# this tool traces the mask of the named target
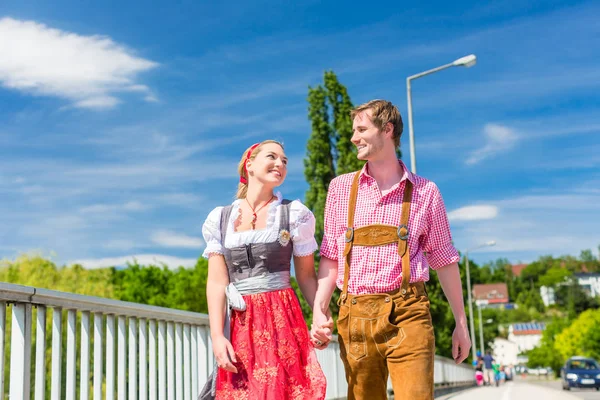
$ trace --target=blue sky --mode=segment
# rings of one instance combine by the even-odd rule
[[[236,164],[244,148],[257,141],[273,137],[285,143],[291,169],[282,190],[286,197],[303,199],[305,190],[302,161],[310,131],[306,104],[307,86],[320,83],[324,71],[332,69],[347,87],[355,105],[379,97],[397,103],[406,121],[406,77],[472,53],[479,59],[473,68],[453,68],[413,81],[413,103],[418,173],[438,183],[446,203],[457,248],[464,250],[493,239],[498,245],[470,254],[479,263],[506,256],[512,262],[529,262],[544,254],[578,254],[583,248],[596,250],[600,242],[600,118],[600,27],[598,2],[548,1],[503,1],[488,5],[473,1],[416,3],[383,1],[374,5],[307,1],[292,5],[260,1],[205,4],[198,2],[116,2],[84,3],[76,1],[28,2],[5,0],[0,5],[0,225],[0,257],[13,258],[24,252],[38,252],[62,263],[80,262],[89,267],[121,263],[135,255],[142,262],[162,261],[170,265],[193,265],[203,247],[200,228],[209,210],[232,200],[236,186]],[[409,165],[407,133],[402,138],[405,162]]]

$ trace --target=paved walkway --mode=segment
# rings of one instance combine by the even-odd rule
[[[435,399],[444,400],[576,400],[580,400],[581,398],[570,393],[552,388],[539,385],[522,382],[509,382],[499,387],[478,387],[464,391],[443,396]]]

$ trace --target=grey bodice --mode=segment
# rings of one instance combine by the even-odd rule
[[[291,259],[293,252],[293,243],[291,239],[289,219],[289,209],[291,202],[288,200],[283,200],[281,204],[279,230],[276,241],[269,243],[253,243],[233,248],[229,248],[225,247],[225,239],[227,231],[228,223],[232,208],[231,205],[223,208],[221,214],[221,243],[223,243],[223,251],[225,260],[228,270],[230,282],[237,282],[247,278],[275,272],[290,271],[291,263]]]

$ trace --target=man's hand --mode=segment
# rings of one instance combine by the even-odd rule
[[[314,347],[321,350],[327,347],[332,338],[333,326],[333,321],[329,309],[325,315],[320,309],[315,308],[313,311],[313,321],[311,329],[311,340],[313,343]]]
[[[215,357],[217,361],[217,365],[218,367],[230,372],[237,373],[238,371],[233,363],[237,362],[234,350],[229,340],[225,336],[221,336],[215,339],[214,338],[212,344]]]
[[[460,364],[468,357],[471,347],[471,343],[468,331],[466,324],[458,323],[453,333],[452,338],[452,355],[454,360],[456,364]]]

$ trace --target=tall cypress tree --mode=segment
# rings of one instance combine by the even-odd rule
[[[309,118],[311,122],[312,132],[307,144],[307,154],[304,161],[305,175],[309,188],[306,193],[305,204],[314,212],[316,219],[316,236],[318,241],[322,241],[323,231],[323,215],[329,182],[337,175],[358,170],[365,164],[356,158],[356,147],[351,143],[352,131],[352,122],[350,115],[353,105],[346,89],[338,80],[334,72],[328,70],[324,75],[324,84],[309,88],[308,100],[309,106]]]
[[[312,210],[316,218],[316,230],[315,234],[319,244],[323,236],[323,218],[329,182],[335,177],[334,163],[332,155],[332,139],[333,131],[330,124],[330,119],[327,104],[326,105],[327,94],[325,89],[320,85],[314,88],[309,88],[309,92],[308,99],[309,105],[308,109],[311,122],[312,132],[307,144],[307,155],[304,160],[305,172],[305,177],[309,186],[306,194],[305,205]]]
[[[354,106],[351,101],[346,88],[339,82],[335,73],[331,71],[326,71],[324,78],[324,84],[327,91],[327,96],[333,119],[332,124],[333,141],[335,141],[335,148],[336,176],[361,169],[365,162],[357,159],[357,149],[351,141],[352,133],[352,121],[350,113]]]

